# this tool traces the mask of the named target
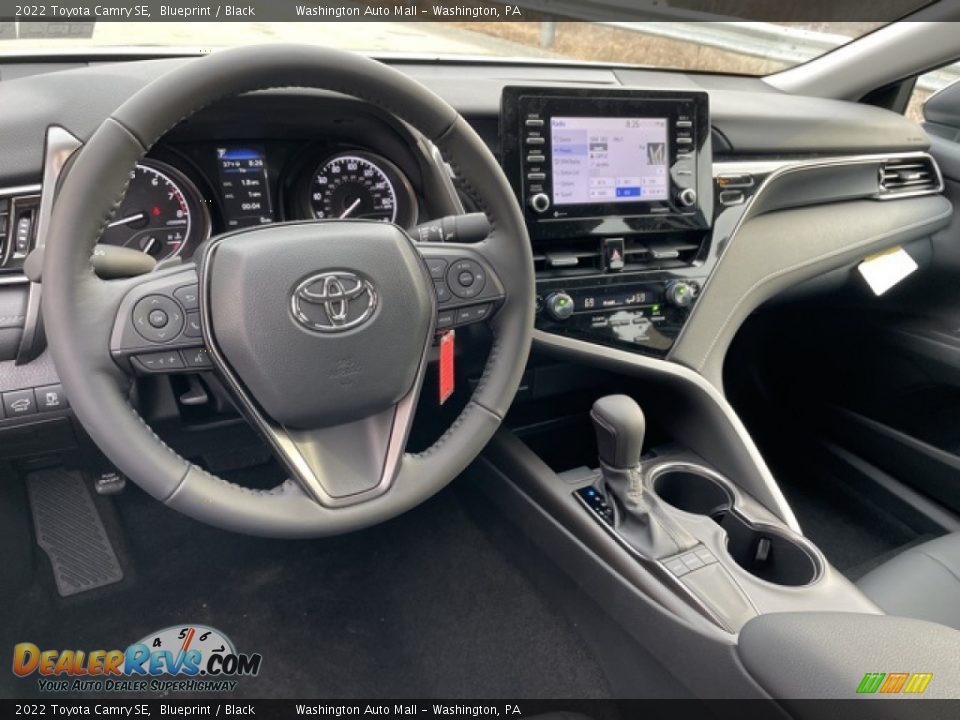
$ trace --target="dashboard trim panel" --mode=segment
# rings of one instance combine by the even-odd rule
[[[64,167],[70,158],[82,146],[82,142],[67,130],[59,126],[52,126],[47,129],[42,180],[40,193],[41,198],[33,249],[40,248],[45,245],[47,227],[52,211],[57,182]],[[18,364],[24,364],[34,359],[42,352],[45,342],[42,332],[42,319],[40,315],[42,284],[30,282],[30,285],[23,332],[16,359]]]
[[[941,194],[944,188],[944,182],[938,165],[932,156],[925,152],[903,152],[901,153],[873,154],[803,159],[718,162],[714,164],[714,177],[725,174],[766,174],[746,203],[740,206],[741,212],[728,237],[723,241],[724,251],[734,242],[746,223],[762,210],[761,202],[764,196],[779,179],[791,174],[824,168],[859,165],[914,158],[927,160],[936,171],[937,188],[900,194],[893,196],[868,196],[872,199],[894,200]],[[683,353],[684,342],[702,304],[696,303],[666,358],[678,362],[677,355]],[[710,291],[711,284],[721,270],[726,252],[721,251],[715,265],[706,280],[700,296],[706,296]],[[707,353],[693,368],[698,372],[702,370],[712,349],[712,344]],[[719,241],[715,236],[713,243]]]

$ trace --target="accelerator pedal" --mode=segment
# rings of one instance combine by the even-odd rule
[[[37,541],[50,560],[59,594],[65,597],[118,582],[123,579],[123,572],[87,486],[80,473],[56,468],[37,471],[28,475],[26,481]]]

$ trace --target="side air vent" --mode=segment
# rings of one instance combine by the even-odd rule
[[[35,237],[37,216],[39,211],[40,195],[4,195],[0,192],[0,273],[19,271],[26,256],[32,248]]]
[[[879,197],[883,198],[908,196],[934,193],[942,191],[942,182],[939,172],[932,159],[928,157],[918,157],[894,161],[888,161],[880,165],[879,174]]]

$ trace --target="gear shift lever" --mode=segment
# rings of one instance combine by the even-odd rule
[[[592,407],[591,416],[596,434],[600,461],[604,465],[617,470],[627,470],[638,466],[645,434],[646,422],[642,410],[633,399],[625,395],[610,395],[597,400]]]
[[[665,513],[658,498],[643,487],[640,460],[646,425],[644,414],[635,401],[626,395],[612,395],[601,398],[594,403],[591,413],[596,435],[604,488],[607,495],[616,498],[619,511],[615,529],[627,543],[646,557],[659,558],[675,554],[694,547],[698,542]]]

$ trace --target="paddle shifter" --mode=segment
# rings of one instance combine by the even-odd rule
[[[676,554],[695,546],[698,542],[664,512],[657,497],[643,486],[640,459],[645,430],[645,418],[641,409],[633,399],[625,395],[612,395],[601,398],[594,403],[591,413],[596,435],[602,474],[602,486],[610,504],[616,507],[615,531],[633,548],[646,557],[659,558]]]

